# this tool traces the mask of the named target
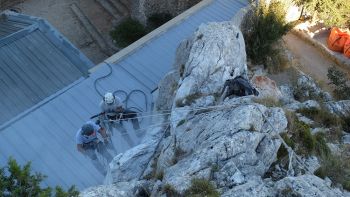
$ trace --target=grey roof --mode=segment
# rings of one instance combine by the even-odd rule
[[[12,155],[22,164],[27,161],[32,161],[33,169],[49,176],[45,183],[52,186],[58,184],[64,187],[74,184],[80,189],[102,183],[103,178],[91,164],[89,159],[85,158],[75,150],[75,135],[80,126],[92,115],[99,112],[98,102],[102,99],[94,89],[95,80],[109,73],[109,66],[103,62],[100,67],[87,78],[73,84],[50,98],[46,99],[43,104],[38,106],[0,131],[0,164],[4,164],[7,158]],[[175,59],[175,52],[178,45],[182,40],[189,37],[200,24],[212,21],[226,21],[231,19],[236,12],[247,4],[234,0],[216,0],[156,37],[148,41],[145,45],[141,46],[119,61],[111,64],[113,72],[108,77],[98,81],[97,87],[101,92],[119,90],[130,91],[138,88],[146,93],[149,107],[153,103],[151,92],[157,85],[160,79],[170,70]],[[114,144],[117,146],[118,152],[123,152],[131,147],[117,131],[113,137]],[[132,98],[132,106],[146,108],[143,96],[135,94]],[[142,126],[148,128],[150,119],[143,119]],[[137,139],[133,132],[129,132],[130,137],[136,144]],[[127,129],[132,131],[129,123],[126,123]]]
[[[28,109],[59,90],[69,85],[83,76],[87,74],[88,69],[94,66],[86,57],[44,20],[24,15],[9,12],[5,12],[0,15],[0,111],[2,112],[0,118],[0,126],[23,111]]]

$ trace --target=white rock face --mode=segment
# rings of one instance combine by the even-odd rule
[[[230,105],[220,110],[215,110],[194,116],[183,124],[175,128],[172,132],[172,139],[164,147],[161,151],[158,161],[158,171],[164,171],[164,182],[173,185],[178,191],[182,191],[188,187],[188,185],[193,177],[209,178],[211,175],[211,169],[214,165],[218,167],[218,171],[214,173],[214,176],[220,186],[227,187],[243,183],[247,179],[252,176],[261,176],[270,168],[271,163],[275,161],[276,155],[281,143],[278,139],[274,138],[273,135],[284,131],[287,126],[287,120],[282,109],[276,108],[269,109],[261,105],[252,103],[248,104],[244,104],[241,99],[232,99],[225,104]],[[264,115],[274,127],[274,130],[264,119]],[[177,155],[175,152],[181,149],[182,155]]]
[[[158,86],[159,93],[158,94],[158,98],[155,104],[156,110],[167,110],[171,109],[173,102],[174,95],[177,88],[179,77],[177,72],[175,71],[171,71],[173,72],[169,72],[161,81]]]
[[[182,54],[184,58],[177,58],[186,63],[179,66],[181,71],[180,74],[183,79],[179,84],[180,86],[176,95],[175,100],[182,100],[191,95],[195,94],[208,95],[220,92],[225,80],[241,75],[246,75],[247,71],[245,48],[245,46],[242,34],[240,30],[229,22],[224,22],[220,23],[210,23],[206,25],[201,25],[190,40],[186,41],[180,45],[184,49],[181,51],[188,51],[190,54]]]
[[[286,131],[288,121],[282,108],[269,108],[253,102],[252,96],[233,98],[220,103],[216,99],[226,79],[232,78],[239,75],[246,75],[247,71],[244,42],[240,31],[229,22],[223,23],[213,23],[201,26],[192,38],[182,43],[177,52],[175,71],[166,76],[161,85],[159,106],[161,110],[171,108],[171,114],[164,120],[168,125],[148,131],[141,144],[115,157],[110,165],[111,169],[106,180],[107,185],[88,189],[82,192],[80,196],[141,196],[142,189],[146,189],[151,196],[166,196],[161,189],[168,183],[180,193],[188,188],[193,178],[204,178],[213,182],[224,197],[240,196],[349,196],[349,194],[330,187],[330,183],[312,175],[305,175],[294,177],[286,177],[286,173],[274,182],[272,178],[266,179],[262,178],[275,162],[281,142],[277,135]],[[308,77],[304,77],[299,84],[306,95],[305,99],[319,94],[314,83]],[[318,102],[308,101],[300,103],[290,98],[289,108],[318,107]],[[313,171],[319,167],[317,159],[311,157],[303,162]],[[291,97],[290,90],[284,89],[283,94]],[[337,105],[333,104],[331,109],[338,109]],[[281,97],[282,93],[278,92],[275,97]],[[174,90],[169,90],[175,85],[171,84],[178,84]],[[150,175],[150,181],[146,180],[146,175]]]
[[[265,76],[254,76],[251,81],[253,81],[252,82],[259,92],[259,97],[262,98],[269,98],[273,99],[277,101],[282,97],[282,93],[281,92],[277,86],[275,81]]]
[[[221,196],[226,197],[242,197],[257,196],[262,197],[271,196],[300,196],[304,197],[315,196],[326,197],[330,196],[334,197],[349,196],[349,193],[345,192],[342,192],[338,189],[330,187],[326,181],[312,175],[304,175],[296,177],[287,177],[281,180],[274,183],[274,182],[266,180],[265,181],[258,177],[250,180],[246,183],[242,185],[237,186],[230,190],[226,192]]]
[[[310,76],[303,74],[298,78],[296,87],[294,87],[294,94],[297,99],[303,100],[318,99],[320,98],[324,100],[325,101],[331,101],[332,99],[331,95],[329,93],[322,91],[322,90],[315,82]]]
[[[343,101],[338,101],[328,102],[326,103],[326,107],[327,107],[329,111],[340,116],[346,116],[350,115],[350,100],[341,100]]]

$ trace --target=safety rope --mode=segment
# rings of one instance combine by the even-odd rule
[[[112,94],[116,96],[119,92],[120,93],[124,94],[125,98],[122,102],[125,104],[125,109],[129,110],[133,109],[137,111],[136,112],[140,113],[146,111],[147,113],[148,109],[148,100],[147,96],[145,92],[141,90],[136,89],[134,90],[133,90],[128,93],[126,91],[122,90],[117,90],[113,92],[114,93]],[[129,102],[132,95],[132,94],[136,94],[134,93],[139,93],[143,94],[145,102],[145,108],[144,110],[134,106],[133,107],[129,107]],[[113,74],[113,69],[111,65],[108,62],[104,61],[104,63],[108,66],[109,70],[109,72],[105,75],[102,76],[98,78],[94,81],[94,88],[95,90],[101,98],[103,98],[103,94],[98,90],[97,85],[98,82],[109,77]],[[141,118],[140,123],[142,120]]]
[[[294,170],[292,164],[293,159],[295,158],[295,161],[300,164],[303,169],[304,169],[306,173],[312,174],[311,170],[308,167],[302,160],[294,151],[291,147],[288,146],[284,140],[280,135],[277,130],[262,111],[259,107],[253,104],[249,104],[245,103],[243,104],[239,103],[241,104],[223,105],[221,105],[206,107],[197,110],[210,109],[214,109],[212,110],[207,112],[203,112],[202,114],[206,114],[218,111],[221,111],[225,109],[230,109],[242,106],[247,106],[251,105],[256,107],[258,111],[262,114],[264,121],[266,121],[275,133],[275,135],[274,135],[269,132],[268,134],[272,136],[277,136],[281,142],[283,146],[287,149],[289,157],[289,161],[288,170],[287,174],[290,176],[294,176]],[[165,125],[168,125],[175,121],[180,121],[182,117],[181,118],[171,121],[169,121],[157,124],[152,124],[147,127],[142,129],[147,129],[154,128]],[[193,109],[192,109],[192,111],[198,111]],[[221,107],[222,106],[222,108],[218,108]]]

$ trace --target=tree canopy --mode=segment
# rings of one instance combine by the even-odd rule
[[[49,197],[53,196],[58,197],[69,197],[78,196],[79,193],[74,186],[71,187],[66,191],[59,186],[56,186],[54,190],[50,187],[41,187],[41,182],[47,177],[40,173],[31,173],[31,163],[29,162],[22,167],[13,158],[9,158],[7,166],[0,168],[0,196],[9,197],[15,196],[38,197],[36,196],[43,197]]]

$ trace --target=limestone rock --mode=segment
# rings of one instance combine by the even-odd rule
[[[273,99],[277,101],[282,97],[282,93],[281,92],[277,86],[275,81],[265,76],[254,76],[251,81],[253,81],[252,82],[259,92],[259,97],[262,98],[269,98]]]
[[[212,166],[218,166],[218,170],[214,175],[217,179],[219,185],[226,186],[241,184],[252,176],[261,176],[267,171],[271,164],[275,161],[276,155],[281,143],[277,138],[271,137],[275,134],[283,132],[287,125],[287,120],[282,109],[276,108],[269,109],[261,105],[253,103],[235,103],[238,101],[245,101],[240,99],[231,99],[226,104],[232,106],[218,110],[218,109],[203,113],[200,113],[187,120],[183,125],[173,128],[172,135],[168,145],[164,146],[158,160],[158,166],[162,166],[160,170],[164,171],[164,182],[173,185],[178,191],[184,191],[193,177],[210,178]],[[267,122],[270,122],[275,128],[271,129]],[[163,163],[167,163],[166,167]],[[267,121],[263,119],[266,117]]]
[[[350,134],[347,134],[343,136],[342,140],[344,144],[350,144]]]
[[[329,93],[322,91],[321,89],[310,76],[303,74],[298,78],[296,87],[294,89],[294,95],[297,100],[301,100],[303,101],[313,99],[322,99],[325,101],[330,101],[333,99],[332,98]]]
[[[340,116],[349,116],[350,114],[350,100],[344,100],[340,101],[335,101],[327,102],[325,106],[326,106],[329,111]]]
[[[79,194],[80,197],[97,197],[106,196],[121,197],[125,197],[136,196],[146,191],[142,191],[144,190],[148,190],[148,184],[144,181],[131,181],[127,182],[119,182],[115,184],[97,186],[86,189]]]
[[[293,177],[287,177],[281,180],[276,183],[275,188],[276,192],[280,194],[285,194],[285,195],[293,193],[296,195],[301,196],[315,196],[326,197],[330,196],[337,197],[346,196],[344,192],[343,194],[339,189],[333,188],[327,185],[326,181],[323,180],[316,176],[312,175],[301,175],[303,176]]]
[[[254,196],[263,197],[267,196],[271,197],[278,196],[299,196],[304,197],[315,196],[326,197],[331,196],[338,197],[349,196],[349,193],[340,191],[339,189],[330,187],[327,182],[314,175],[303,175],[296,177],[287,177],[283,179],[276,182],[273,182],[269,180],[262,180],[258,177],[254,179],[249,180],[245,184],[234,187],[228,191],[224,192],[222,196],[227,197],[245,197]]]
[[[170,110],[172,106],[176,90],[177,90],[178,81],[179,79],[177,71],[171,71],[173,72],[169,72],[161,81],[158,86],[158,91],[159,89],[158,96],[158,97],[156,101],[155,106],[157,110]]]
[[[295,102],[294,96],[293,93],[293,88],[291,86],[287,85],[281,85],[283,86],[279,86],[279,87],[281,94],[281,98],[280,100],[284,105],[289,104]]]
[[[219,23],[210,23],[205,25],[201,25],[190,40],[184,42],[189,44],[182,44],[182,46],[188,46],[183,51],[189,51],[189,55],[183,54],[184,56],[188,58],[185,64],[180,66],[180,71],[183,80],[179,82],[179,88],[176,95],[176,102],[181,101],[190,97],[194,100],[193,97],[199,97],[207,95],[213,95],[220,92],[225,81],[225,80],[242,75],[246,76],[247,72],[245,45],[242,34],[238,28],[234,26],[229,22],[223,22]],[[185,66],[182,69],[181,66]]]
[[[151,129],[151,131],[147,131],[147,135],[142,142],[142,143],[128,150],[124,153],[119,154],[114,158],[110,164],[110,169],[106,177],[105,184],[111,184],[119,182],[125,182],[135,180],[139,180],[148,166],[151,159],[154,154],[160,139],[162,138],[165,128],[159,125],[159,127]]]

